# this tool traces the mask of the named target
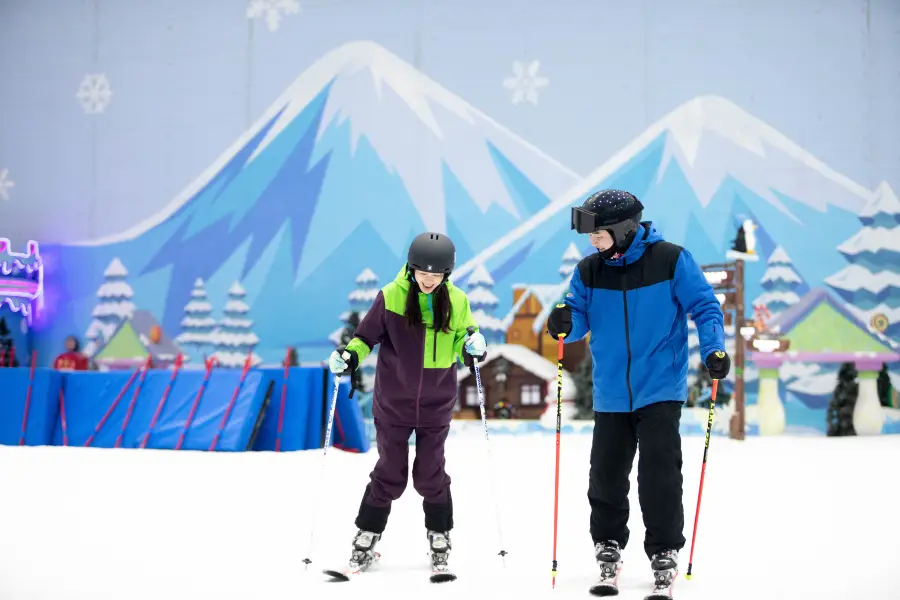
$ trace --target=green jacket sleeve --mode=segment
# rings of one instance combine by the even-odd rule
[[[463,360],[463,349],[468,332],[467,328],[474,325],[476,332],[479,328],[472,314],[467,296],[462,295],[462,300],[459,307],[460,311],[458,325],[455,332],[454,352],[456,357],[461,361]]]
[[[375,345],[381,342],[386,330],[385,325],[385,304],[383,291],[379,291],[371,307],[360,322],[354,333],[354,337],[347,345],[346,349],[356,353],[360,365],[371,352]]]

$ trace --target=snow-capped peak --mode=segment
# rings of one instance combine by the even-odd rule
[[[767,264],[772,265],[791,265],[792,262],[788,255],[782,246],[778,245],[773,251],[767,261]]]
[[[467,282],[469,287],[492,287],[495,283],[488,270],[482,265],[478,265],[472,275]]]
[[[369,268],[365,268],[357,277],[355,281],[359,285],[374,284],[378,282],[378,278],[376,274]]]
[[[228,292],[229,296],[238,297],[242,297],[246,295],[246,292],[242,285],[236,280],[229,289]]]
[[[128,272],[118,257],[115,257],[110,263],[104,272],[104,277],[109,278],[123,278],[128,276]]]
[[[900,202],[890,186],[885,180],[876,189],[873,200],[868,204],[859,212],[859,216],[863,218],[872,218],[880,214],[888,216],[895,216],[900,215]]]
[[[583,257],[582,253],[574,242],[571,242],[562,256],[562,260],[565,262],[579,262]]]
[[[700,96],[682,105],[649,130],[668,131],[666,154],[660,169],[660,177],[671,159],[680,163],[701,203],[706,205],[728,175],[734,177],[788,215],[793,217],[772,189],[819,210],[824,210],[829,203],[857,213],[873,196],[869,190],[836,172],[781,133],[726,99],[715,96]]]
[[[453,94],[383,47],[368,41],[355,41],[336,48],[318,59],[295,80],[238,139],[186,188],[155,215],[121,233],[74,244],[85,246],[104,245],[133,239],[165,221],[203,189],[245,145],[271,121],[276,119],[247,162],[253,161],[326,87],[330,86],[318,133],[320,139],[330,126],[350,121],[352,150],[364,135],[385,166],[402,180],[427,229],[435,231],[446,231],[444,206],[438,200],[444,197],[443,167],[448,167],[484,212],[494,203],[518,217],[516,206],[496,168],[488,145],[493,146],[533,178],[533,183],[549,197],[556,197],[582,178]]]
[[[871,191],[832,169],[777,131],[724,98],[713,96],[702,96],[685,103],[652,125],[585,178],[519,226],[503,236],[456,270],[457,277],[461,277],[552,219],[566,220],[563,215],[573,204],[582,202],[588,194],[646,150],[648,146],[664,136],[666,153],[657,174],[660,179],[673,159],[679,163],[700,202],[706,206],[726,177],[732,177],[790,217],[800,222],[783,204],[773,190],[822,212],[831,204],[857,214],[874,197]]]

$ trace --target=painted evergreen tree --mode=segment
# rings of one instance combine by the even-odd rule
[[[883,182],[876,190],[873,201],[858,214],[863,229],[838,247],[850,264],[834,275],[826,279],[825,283],[835,290],[838,295],[849,304],[850,308],[863,323],[869,324],[875,315],[884,315],[888,324],[885,335],[900,343],[900,201],[887,183]]]
[[[580,363],[575,371],[572,375],[576,388],[575,397],[575,405],[577,410],[576,419],[590,419],[593,415],[593,391],[592,368],[592,358],[590,353],[588,352]]]
[[[858,396],[859,388],[857,379],[857,371],[853,363],[843,363],[838,373],[838,382],[827,409],[827,424],[826,435],[831,436],[851,436],[856,435],[853,423],[853,413]]]
[[[353,310],[349,315],[346,325],[342,333],[340,341],[340,346],[346,346],[353,338],[360,321],[359,313]],[[367,382],[364,376],[366,374],[364,368],[359,368],[351,373],[351,384],[352,388],[361,392],[365,392],[370,390],[366,387]]]
[[[791,260],[784,249],[779,245],[774,249],[767,262],[767,269],[760,280],[764,292],[753,301],[753,306],[764,305],[772,317],[773,317],[800,301],[800,296],[805,290],[806,286],[803,280],[796,271]]]
[[[366,314],[380,291],[378,277],[371,269],[366,268],[355,278],[356,288],[347,295],[350,309],[342,312],[339,318],[343,325],[334,331],[329,337],[330,341],[336,346],[346,345],[351,340],[359,323]],[[360,378],[354,380],[358,390],[363,392],[372,391],[378,349],[377,345],[363,362],[358,371],[354,376]]]
[[[336,346],[341,345],[345,330],[352,314],[356,313],[355,321],[357,325],[368,311],[380,290],[378,286],[378,277],[371,269],[366,268],[355,278],[356,288],[348,294],[349,310],[344,310],[339,317],[342,325],[329,336],[330,341]]]
[[[246,292],[239,282],[235,281],[228,292],[228,300],[223,311],[224,316],[220,321],[218,327],[211,337],[215,345],[216,350],[214,355],[221,367],[242,367],[248,355],[258,344],[259,339],[252,330],[253,321],[248,318],[250,310],[249,306],[245,301]],[[261,358],[254,352],[251,359],[251,365],[256,366],[261,362]]]
[[[182,346],[195,349],[195,358],[200,359],[207,348],[211,347],[213,342],[212,335],[216,328],[216,320],[212,317],[213,308],[208,299],[203,280],[198,277],[191,292],[191,298],[184,309],[185,315],[181,322],[181,332],[175,340]]]
[[[574,242],[572,242],[567,248],[562,257],[562,264],[559,269],[559,273],[564,280],[568,280],[571,276],[576,266],[583,258],[582,254]]]
[[[503,343],[505,339],[506,329],[503,322],[494,316],[494,311],[499,304],[499,300],[493,292],[495,283],[491,275],[483,265],[478,265],[469,277],[467,284],[467,294],[474,319],[486,341],[490,344]]]
[[[103,273],[104,281],[96,293],[98,301],[92,312],[93,319],[85,335],[86,343],[84,350],[86,356],[91,357],[100,349],[115,331],[119,324],[128,319],[134,314],[135,308],[133,301],[134,294],[131,286],[127,283],[128,271],[118,258],[114,258]]]

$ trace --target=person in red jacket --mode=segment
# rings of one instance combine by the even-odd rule
[[[80,344],[78,340],[75,336],[68,336],[66,339],[66,351],[58,356],[54,361],[53,368],[59,370],[65,370],[82,371],[89,370],[89,361],[87,357],[80,352]]]

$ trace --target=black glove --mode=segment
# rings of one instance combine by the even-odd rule
[[[706,366],[711,378],[720,380],[725,379],[730,371],[731,361],[727,353],[723,351],[714,351],[708,355],[706,362]]]
[[[560,334],[567,336],[571,333],[572,327],[572,318],[571,309],[568,305],[562,304],[558,304],[551,312],[548,318],[548,322],[547,326],[549,335],[554,339],[558,339]]]
[[[356,371],[359,365],[359,361],[357,353],[351,350],[347,350],[345,346],[339,346],[335,351],[342,359],[345,352],[349,355],[349,359],[344,358],[344,360],[347,366],[343,373],[351,373]]]

